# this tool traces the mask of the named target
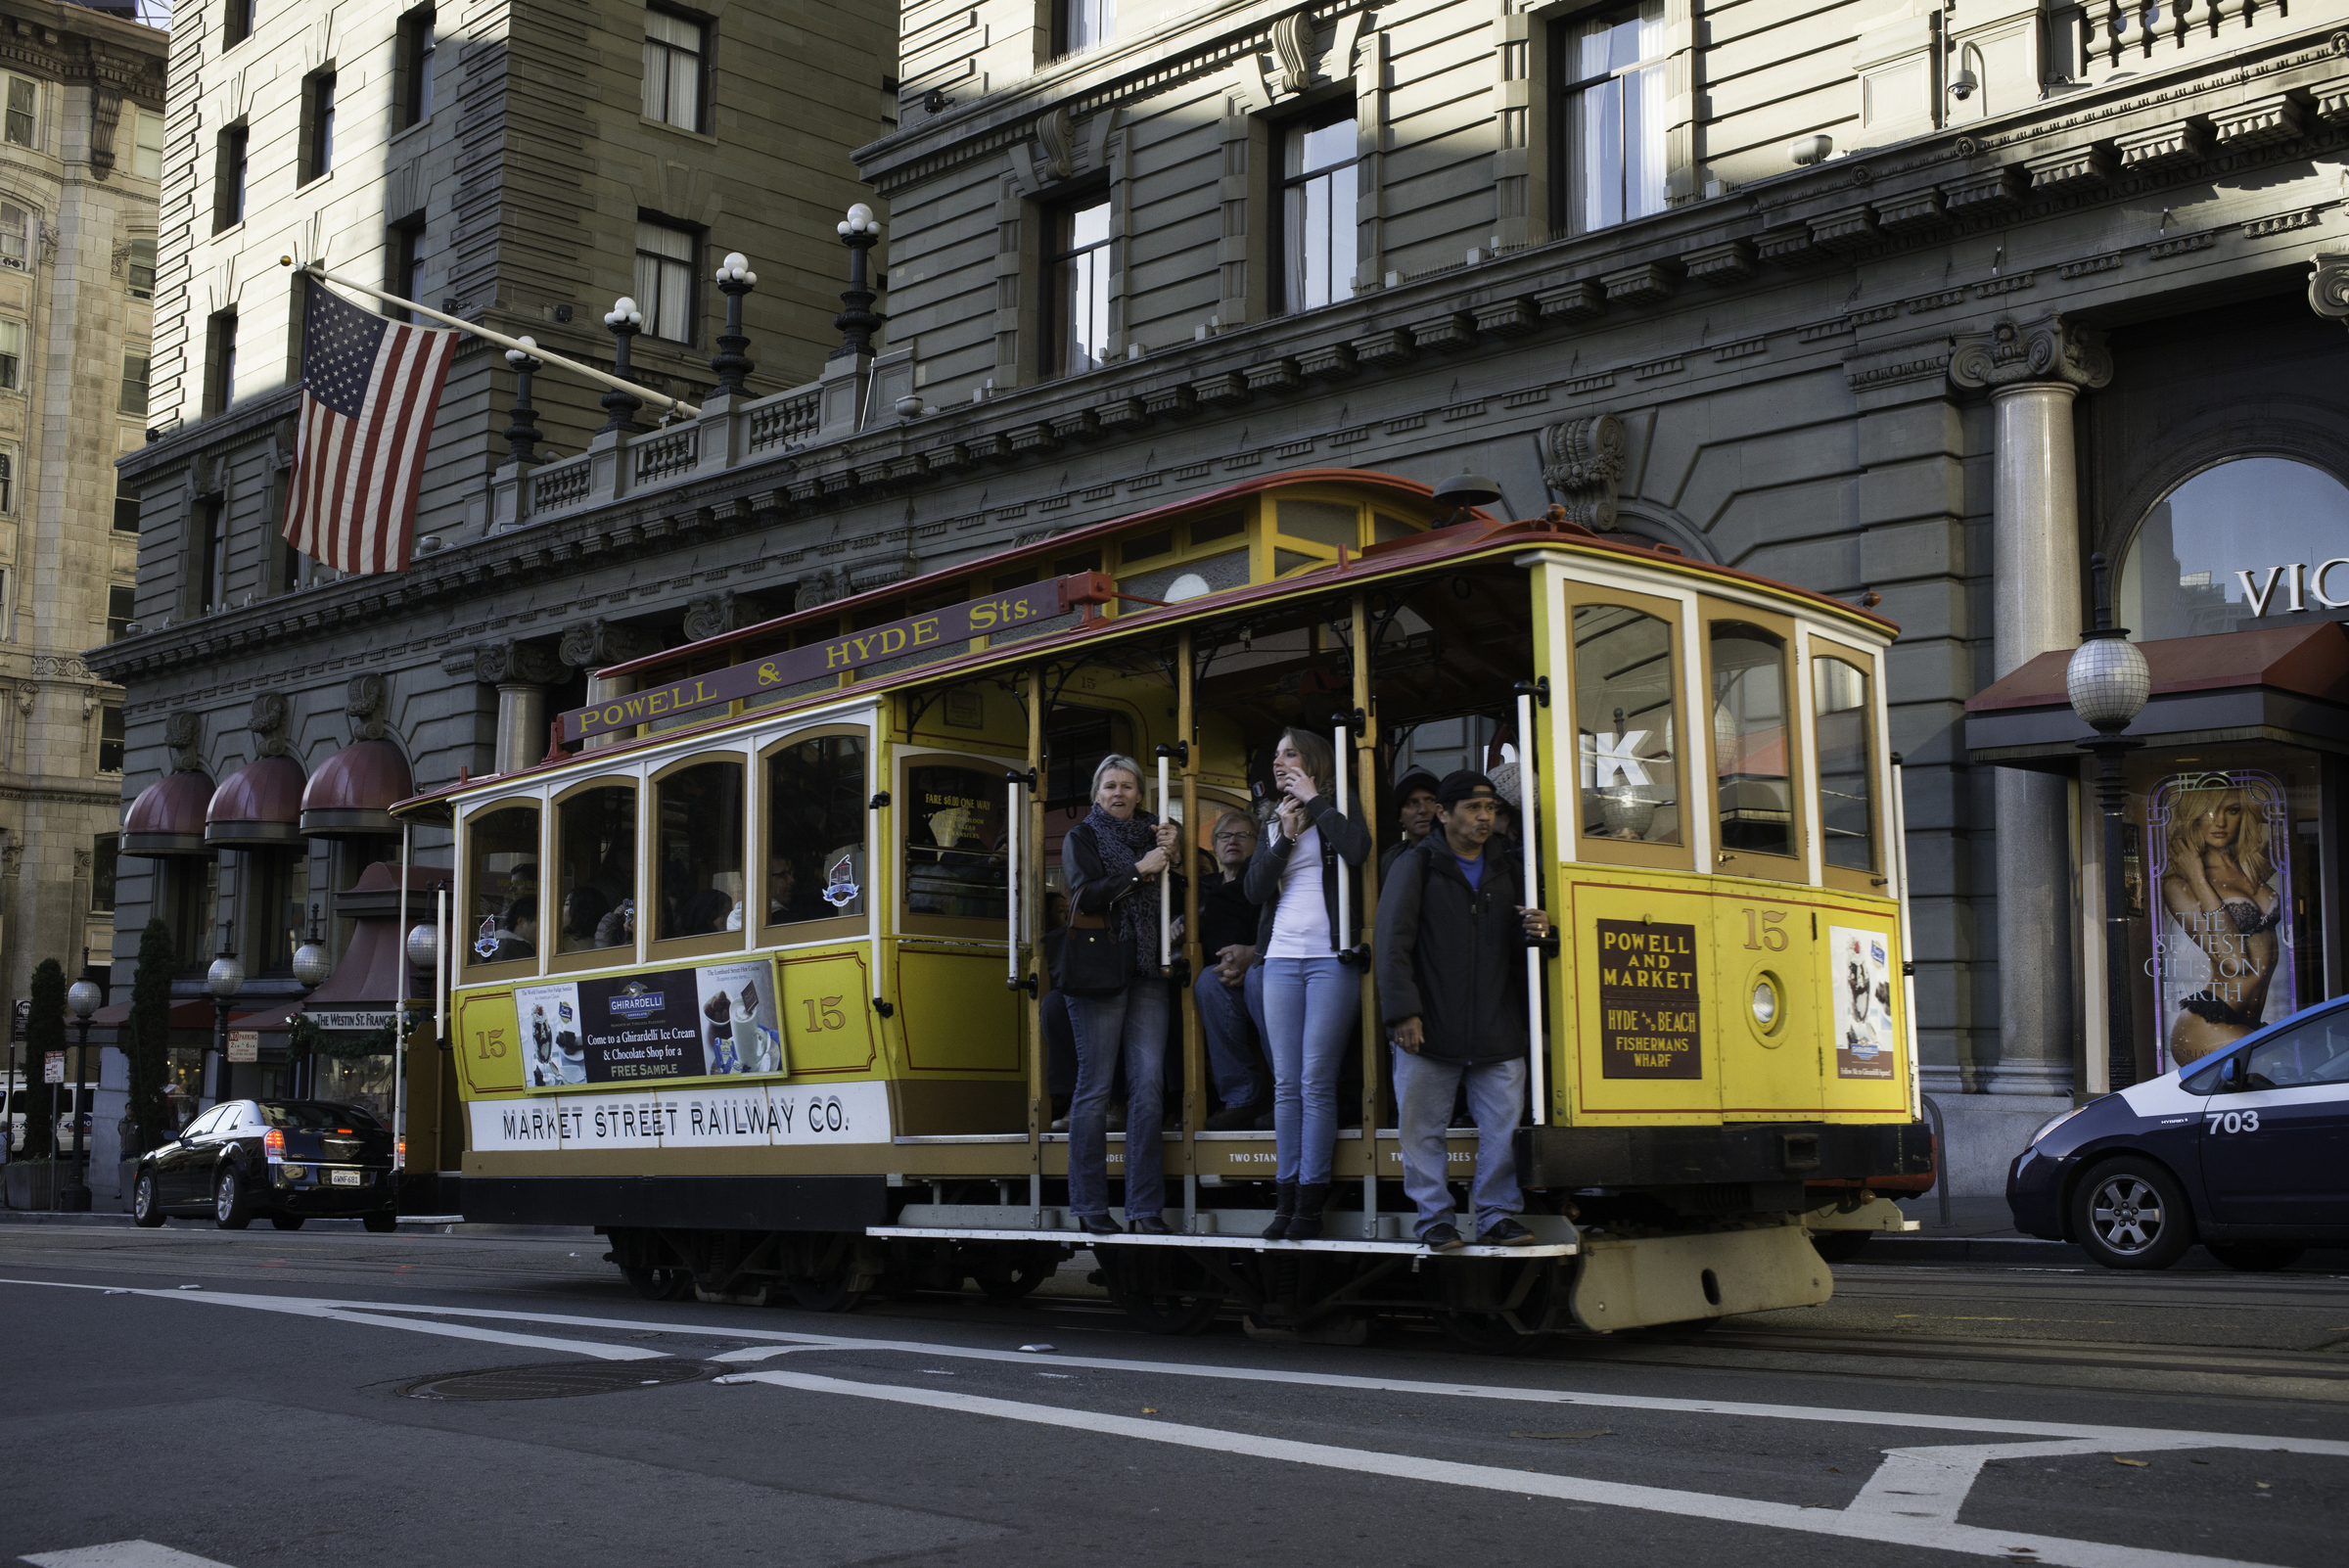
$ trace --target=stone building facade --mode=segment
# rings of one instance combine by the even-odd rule
[[[36,963],[56,957],[70,977],[110,956],[122,756],[121,691],[85,663],[82,651],[121,634],[138,559],[135,510],[117,505],[115,460],[145,440],[165,35],[132,21],[73,5],[6,0],[0,11],[0,969],[12,997],[23,997]]]
[[[1515,516],[1545,508],[1869,605],[1905,628],[1891,659],[1893,744],[1904,756],[1920,1033],[1929,1084],[1948,1110],[1958,1189],[1989,1191],[2030,1120],[2106,1084],[2096,836],[2063,715],[2013,692],[2028,732],[1976,735],[1968,702],[2074,645],[2090,614],[2089,556],[2122,559],[2124,602],[2222,638],[2326,621],[2331,599],[2299,590],[2255,611],[2197,557],[2244,543],[2263,495],[2347,496],[2340,289],[2311,286],[2311,254],[2338,242],[2349,134],[2349,8],[1988,6],[1517,3],[1111,5],[926,0],[903,10],[898,125],[856,155],[888,211],[889,328],[876,352],[826,358],[753,336],[753,357],[802,384],[776,394],[709,398],[699,419],[653,434],[601,433],[580,455],[448,482],[423,528],[444,542],[403,578],[321,584],[297,599],[189,615],[178,531],[236,439],[252,451],[274,405],[160,442],[134,468],[146,502],[140,607],[181,605],[104,659],[133,692],[129,791],[161,778],[167,722],[197,723],[224,759],[255,690],[282,693],[306,747],[339,725],[351,673],[380,673],[419,787],[537,756],[546,715],[624,656],[1290,465],[1491,476]],[[2209,768],[2192,748],[2275,742],[2306,760],[2280,831],[2307,853],[2290,941],[2299,998],[2342,990],[2330,730],[2307,715],[2349,695],[2348,665],[2281,722],[2175,717],[2162,757]],[[2137,1013],[2141,1071],[2174,1046],[2159,997]],[[2157,867],[2140,861],[2134,886],[2158,943]],[[501,366],[481,361],[476,418],[505,391]],[[161,895],[124,881],[124,932]],[[2234,682],[2255,706],[2278,678],[2263,666]]]

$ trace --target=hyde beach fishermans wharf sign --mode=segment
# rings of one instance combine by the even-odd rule
[[[1085,573],[1030,585],[1012,592],[965,602],[674,681],[562,715],[564,741],[633,729],[638,725],[793,686],[877,663],[913,656],[944,657],[963,648],[970,640],[1063,616],[1080,605],[1097,604],[1118,596],[1106,576]]]
[[[1601,919],[1595,922],[1598,955],[1601,1075],[1607,1079],[1698,1079],[1702,1077],[1700,1008],[1695,933],[1693,924]]]

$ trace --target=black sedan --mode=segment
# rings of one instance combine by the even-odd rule
[[[2286,1267],[2309,1245],[2349,1245],[2349,997],[2302,1011],[2177,1071],[2110,1095],[2049,1121],[2010,1167],[2006,1192],[2016,1227],[2031,1235],[2075,1241],[2097,1262],[2114,1268],[2166,1268],[2198,1240],[2228,1267],[2255,1271]]]
[[[137,1224],[158,1227],[169,1214],[211,1215],[220,1228],[243,1229],[255,1215],[267,1215],[278,1229],[297,1229],[310,1217],[360,1218],[370,1231],[391,1231],[396,1222],[392,1132],[360,1106],[316,1101],[266,1099],[227,1101],[201,1115],[166,1144],[139,1157],[132,1210]]]

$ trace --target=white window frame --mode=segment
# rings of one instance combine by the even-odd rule
[[[39,152],[42,142],[42,85],[37,79],[10,72],[0,79],[5,84],[0,86],[0,142]],[[28,122],[25,138],[16,136],[16,88],[19,84],[24,86],[31,94],[30,105],[26,113]]]
[[[23,382],[23,340],[27,324],[13,318],[0,318],[0,390],[23,394],[26,392]]]

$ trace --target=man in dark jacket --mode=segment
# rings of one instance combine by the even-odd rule
[[[1464,769],[1447,776],[1438,787],[1438,827],[1398,859],[1378,902],[1376,970],[1379,997],[1391,1041],[1406,1192],[1417,1208],[1419,1240],[1439,1252],[1462,1247],[1447,1178],[1447,1126],[1456,1093],[1463,1086],[1480,1137],[1471,1204],[1479,1245],[1524,1245],[1536,1237],[1512,1217],[1523,1206],[1514,1164],[1513,1136],[1524,1101],[1529,1041],[1523,953],[1528,940],[1547,936],[1546,914],[1522,905],[1518,869],[1509,855],[1486,852],[1501,801],[1489,778]]]

